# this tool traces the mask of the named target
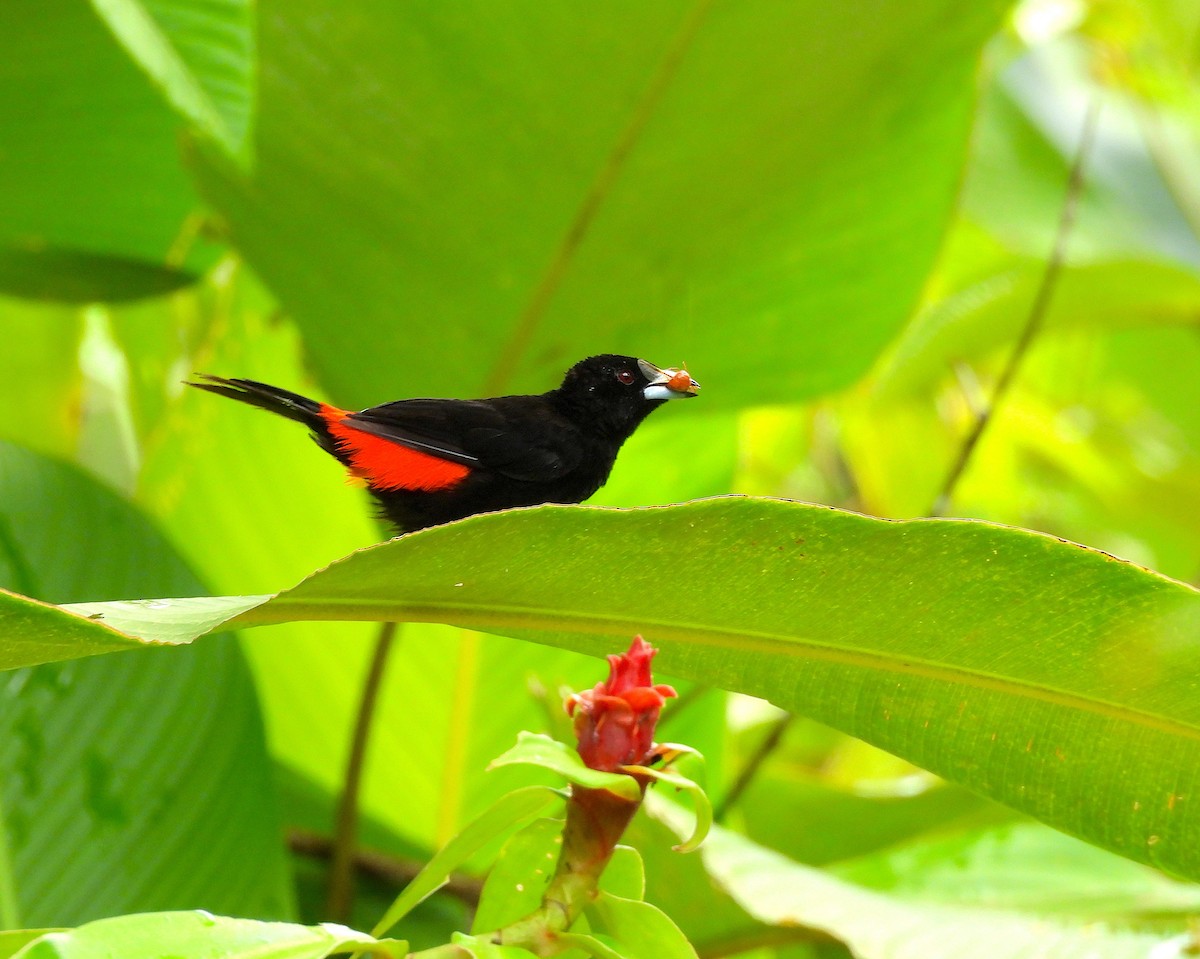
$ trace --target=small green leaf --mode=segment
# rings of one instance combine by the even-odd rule
[[[9,959],[30,943],[49,934],[69,931],[64,929],[52,928],[50,929],[18,930],[0,931],[0,959]]]
[[[40,937],[15,955],[14,959],[132,959],[210,959],[215,955],[227,959],[320,959],[356,948],[373,955],[404,958],[408,944],[394,940],[381,940],[333,923],[310,926],[219,917],[200,911],[139,914],[99,920],[66,932],[56,932]]]
[[[605,789],[632,802],[639,801],[642,792],[636,781],[627,775],[596,770],[586,766],[576,752],[564,744],[543,734],[520,732],[516,745],[490,763],[489,769],[509,764],[520,763],[537,765],[563,775],[569,782],[593,789]]]
[[[642,900],[645,896],[646,879],[644,862],[639,851],[632,846],[618,845],[614,850],[613,856],[599,880],[599,888],[603,891],[625,899]]]
[[[431,859],[415,878],[407,885],[373,930],[373,935],[381,935],[392,927],[412,909],[444,884],[450,873],[490,841],[538,815],[561,796],[554,790],[539,786],[530,786],[505,795],[464,829]]]
[[[524,917],[537,909],[550,879],[554,874],[562,843],[563,819],[539,819],[529,824],[512,836],[504,845],[487,877],[471,929],[475,934],[497,929]]]
[[[696,959],[695,950],[672,920],[656,907],[648,903],[620,898],[602,891],[586,912],[594,927],[612,936],[621,955],[630,959]]]
[[[637,770],[640,775],[687,792],[693,797],[695,812],[695,824],[690,837],[673,848],[678,852],[684,853],[693,851],[700,846],[713,823],[712,807],[705,791],[695,782],[672,772],[646,767],[627,766],[622,769]]]
[[[461,948],[478,959],[528,959],[534,954],[524,949],[514,946],[498,945],[476,937],[458,933],[452,936],[451,943]]]
[[[559,935],[558,940],[565,946],[577,948],[598,959],[627,959],[626,955],[616,950],[595,936],[575,933],[564,933]]]

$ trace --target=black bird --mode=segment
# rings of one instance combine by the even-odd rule
[[[700,388],[685,369],[660,369],[641,359],[619,355],[595,355],[572,366],[559,387],[539,395],[518,395],[475,400],[413,399],[396,401],[351,413],[283,389],[248,379],[228,379],[204,374],[190,385],[274,412],[308,426],[319,446],[342,462],[354,476],[360,478],[398,532],[406,532],[485,512],[544,503],[577,503],[591,496],[607,480],[620,448],[647,415],[667,400],[695,396]]]

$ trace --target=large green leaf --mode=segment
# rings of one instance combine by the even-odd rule
[[[323,382],[341,401],[366,405],[398,395],[440,395],[506,388],[547,389],[570,362],[589,352],[632,351],[664,364],[687,357],[718,404],[789,400],[842,386],[860,375],[915,303],[953,203],[970,123],[977,55],[1007,3],[896,0],[873,7],[778,0],[750,5],[714,0],[619,1],[581,16],[573,7],[541,3],[361,3],[350,16],[330,17],[323,0],[265,0],[261,5],[261,85],[256,171],[248,178],[212,159],[199,168],[203,191],[229,222],[238,246],[298,320]],[[756,346],[731,351],[734,336]]]
[[[814,868],[799,865],[730,831],[717,828],[700,852],[713,879],[749,912],[765,922],[791,927],[805,926],[834,936],[846,943],[858,959],[949,959],[977,955],[998,959],[1144,959],[1165,936],[1088,923],[1049,920],[1003,908],[970,907],[942,902],[887,896],[838,880]],[[663,807],[660,814],[675,823],[678,815]],[[689,830],[685,821],[676,826],[680,835]]]
[[[214,916],[207,912],[188,912],[164,912],[125,916],[92,922],[72,931],[50,933],[30,944],[17,954],[18,959],[107,959],[116,955],[126,959],[208,959],[218,956],[224,959],[318,959],[359,949],[372,956],[403,958],[408,952],[407,944],[391,940],[381,940],[330,922],[311,927]]]
[[[356,554],[236,619],[242,625],[300,619],[393,619],[448,622],[599,654],[609,652],[640,631],[663,648],[662,670],[727,688],[764,696],[882,746],[946,777],[1123,854],[1188,876],[1200,876],[1200,824],[1192,801],[1200,764],[1200,712],[1191,688],[1200,649],[1200,592],[1108,555],[1036,533],[968,521],[928,520],[892,522],[805,504],[731,497],[665,508],[626,511],[550,506],[478,517],[404,537]],[[195,607],[106,604],[80,607],[145,637],[187,625]],[[208,600],[211,612],[243,610],[247,599]]]
[[[253,4],[245,0],[92,0],[92,5],[137,62],[179,112],[235,159],[245,160],[252,118],[254,53]]]
[[[6,925],[69,924],[124,912],[198,905],[265,918],[286,917],[290,911],[288,879],[279,840],[279,824],[254,690],[243,658],[231,637],[219,637],[211,644],[35,667],[12,672],[0,687],[0,815],[6,854],[0,862],[0,888],[7,892],[2,918]],[[143,516],[78,471],[0,443],[0,582],[58,603],[130,592],[198,591],[201,585]],[[14,620],[0,612],[6,641],[23,632],[33,637],[46,660],[71,654],[56,642],[71,642],[59,609],[4,597],[3,610],[32,618]],[[97,624],[76,620],[75,625],[100,635],[98,649],[129,648],[129,641]],[[25,663],[40,658],[21,653]]]
[[[195,234],[197,199],[179,160],[179,121],[123,52],[88,5],[74,0],[7,0],[0,10],[0,159],[0,288],[23,295],[80,301],[127,298],[163,292],[191,281],[213,258],[211,245],[190,242],[181,234]]]
[[[829,871],[841,878],[885,892],[916,899],[1045,915],[1125,923],[1159,921],[1171,916],[1183,919],[1200,909],[1200,885],[1171,880],[1158,871],[1111,854],[1037,823],[1019,821],[972,829],[944,829],[937,820],[929,820],[927,833],[901,845],[833,866]]]

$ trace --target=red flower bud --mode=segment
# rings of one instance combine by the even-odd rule
[[[645,763],[652,753],[655,728],[665,699],[677,696],[672,686],[652,684],[650,663],[657,651],[639,635],[635,637],[627,654],[608,656],[610,672],[608,682],[597,684],[592,690],[570,696],[566,704],[567,713],[574,717],[574,727],[578,741],[578,750],[586,765],[597,770],[612,771],[621,765]]]

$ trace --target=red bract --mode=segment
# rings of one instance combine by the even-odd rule
[[[567,713],[573,717],[579,753],[588,767],[611,772],[621,765],[644,764],[652,752],[655,727],[665,699],[677,695],[671,686],[652,684],[650,663],[657,651],[639,635],[635,637],[627,654],[608,656],[610,674],[607,682],[598,684],[592,690],[570,696],[566,703]]]

